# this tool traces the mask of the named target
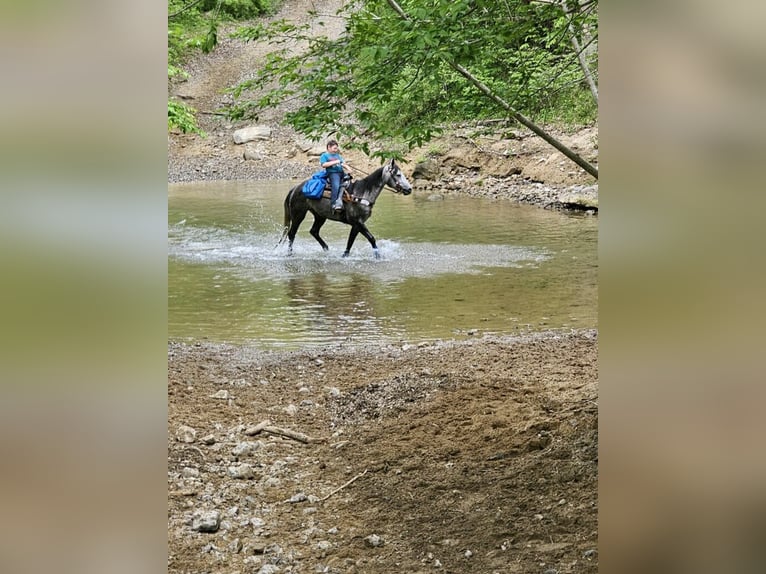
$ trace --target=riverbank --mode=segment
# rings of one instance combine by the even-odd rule
[[[367,574],[413,572],[597,572],[597,333],[588,330],[450,342],[280,353],[224,345],[171,343],[168,348],[168,405],[169,572],[214,571],[363,573]]]

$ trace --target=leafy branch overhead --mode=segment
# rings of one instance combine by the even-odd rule
[[[271,43],[275,50],[251,79],[231,89],[236,101],[227,111],[234,119],[257,118],[260,110],[288,101],[295,107],[285,120],[307,136],[320,138],[337,131],[369,153],[369,141],[401,141],[409,148],[423,145],[450,122],[503,117],[539,129],[528,117],[536,117],[538,122],[579,125],[595,121],[598,106],[588,85],[597,82],[597,18],[595,1],[465,0],[446,2],[435,0],[369,0],[348,4],[345,33],[336,39],[316,35],[308,26],[297,26],[284,21],[240,29],[237,36],[246,40]],[[597,169],[581,159],[570,157],[597,178]],[[306,46],[298,55],[290,47]]]

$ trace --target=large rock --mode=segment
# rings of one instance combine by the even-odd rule
[[[441,171],[439,163],[434,159],[430,158],[416,164],[411,175],[413,179],[419,179],[434,180],[438,179]]]
[[[267,126],[249,126],[235,131],[233,135],[234,141],[237,144],[241,144],[256,140],[268,140],[271,136],[271,128]]]
[[[192,530],[200,532],[217,532],[220,526],[221,518],[220,512],[216,510],[210,511],[199,511],[193,516],[192,523]]]

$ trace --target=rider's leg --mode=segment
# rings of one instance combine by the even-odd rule
[[[329,172],[328,175],[331,185],[331,202],[334,210],[342,210],[342,200],[340,196],[342,172]]]

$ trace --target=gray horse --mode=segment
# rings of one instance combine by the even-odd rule
[[[292,253],[292,247],[298,229],[309,211],[314,215],[314,222],[310,230],[311,235],[318,241],[324,251],[328,251],[328,246],[318,233],[327,219],[341,222],[351,226],[346,248],[342,257],[347,257],[359,232],[370,242],[376,259],[380,257],[375,238],[364,224],[371,215],[373,206],[384,187],[388,185],[397,193],[408,195],[412,192],[412,187],[393,159],[366,177],[352,182],[347,189],[349,196],[344,196],[344,209],[339,212],[332,212],[330,198],[310,199],[303,194],[302,190],[306,180],[289,190],[284,202],[284,228],[280,244],[288,237],[288,253]]]

